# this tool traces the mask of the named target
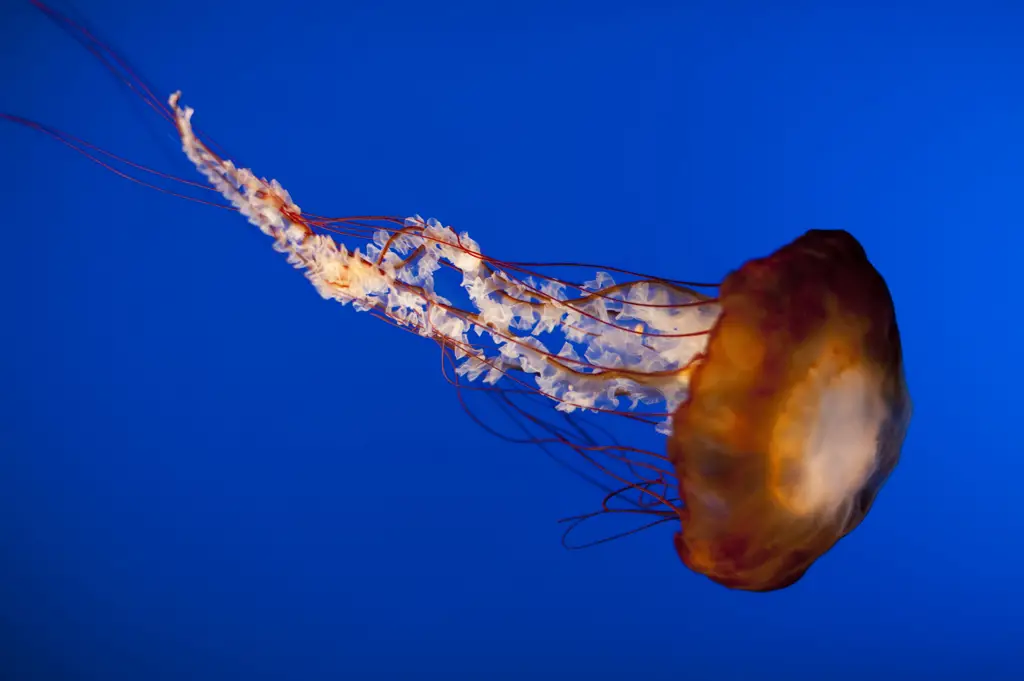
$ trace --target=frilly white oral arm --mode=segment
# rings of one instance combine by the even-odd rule
[[[259,230],[274,239],[274,248],[305,274],[324,298],[352,304],[359,310],[376,310],[400,324],[451,346],[458,363],[457,372],[469,381],[481,377],[491,385],[512,370],[531,375],[539,392],[557,401],[558,410],[635,408],[639,403],[663,403],[668,414],[687,396],[689,367],[705,348],[708,335],[699,333],[713,327],[720,310],[712,301],[702,305],[699,298],[684,289],[655,281],[638,281],[617,286],[609,274],[602,272],[581,287],[580,296],[570,299],[562,283],[513,277],[482,255],[478,244],[465,233],[459,234],[436,220],[410,216],[397,236],[386,230],[378,231],[362,253],[313,230],[303,220],[301,211],[277,180],[268,181],[214,154],[194,133],[191,122],[193,109],[178,107],[180,92],[169,98],[185,154],[210,184]],[[445,264],[462,274],[462,286],[475,310],[462,311],[434,292],[434,274]],[[480,338],[493,342],[485,347]]]

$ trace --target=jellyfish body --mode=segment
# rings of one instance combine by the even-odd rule
[[[702,361],[692,374],[688,399],[676,411],[667,449],[677,472],[683,506],[675,545],[682,560],[689,568],[731,588],[767,592],[796,582],[811,564],[864,519],[879,489],[897,463],[911,411],[894,308],[888,288],[856,239],[846,232],[814,230],[762,260],[751,261],[724,279],[719,291],[720,316],[712,332]]]
[[[811,564],[860,523],[898,460],[911,411],[895,314],[888,288],[855,238],[843,231],[811,231],[768,257],[745,264],[719,284],[696,284],[609,268],[623,282],[600,270],[591,282],[552,274],[548,268],[567,263],[518,263],[485,255],[476,241],[432,219],[385,216],[327,217],[302,211],[282,186],[234,163],[192,127],[192,109],[178,106],[178,93],[165,103],[127,66],[127,61],[80,26],[37,0],[32,3],[78,39],[153,110],[176,126],[185,154],[223,203],[187,193],[203,185],[139,165],[56,129],[3,112],[0,118],[41,131],[124,178],[175,196],[236,211],[267,236],[294,267],[302,270],[321,295],[439,344],[446,378],[460,391],[491,396],[527,435],[506,440],[567,449],[609,481],[602,510],[567,520],[574,522],[609,513],[641,514],[650,526],[677,520],[676,549],[686,566],[729,588],[760,591],[782,588],[798,580]],[[620,417],[667,435],[667,453],[624,444],[602,427],[589,430],[582,420],[591,414]],[[462,303],[439,296],[434,275],[460,278]]]
[[[146,99],[177,125],[184,152],[217,193],[273,241],[274,248],[305,274],[324,298],[347,304],[440,344],[449,380],[459,388],[500,394],[505,408],[541,434],[514,441],[568,447],[612,482],[601,511],[577,518],[627,511],[657,518],[646,526],[677,519],[676,549],[685,566],[729,588],[763,592],[789,586],[865,517],[879,489],[897,463],[911,412],[894,309],[888,288],[854,237],[843,231],[811,231],[766,258],[748,262],[718,285],[701,285],[628,273],[635,280],[616,283],[606,271],[582,285],[484,255],[474,240],[431,219],[383,217],[328,218],[302,211],[278,182],[266,180],[214,152],[191,127],[192,109],[179,107],[176,93],[166,105]],[[587,430],[580,424],[554,425],[514,400],[524,394],[570,417],[588,413],[623,416],[667,434],[667,454],[637,448]],[[435,292],[434,273],[459,275],[468,303],[460,307]],[[63,133],[8,115],[6,119],[41,130],[106,166],[89,145]],[[335,241],[336,236],[367,242],[363,250]],[[717,296],[701,294],[690,286],[718,288]],[[627,501],[628,510],[610,508],[610,500]]]

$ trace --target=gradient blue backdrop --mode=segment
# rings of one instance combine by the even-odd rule
[[[668,528],[587,552],[564,552],[556,519],[594,508],[598,494],[534,450],[506,446],[471,425],[439,374],[436,347],[321,299],[242,219],[127,184],[36,132],[0,125],[2,221],[0,380],[0,677],[7,679],[716,679],[1020,679],[1024,630],[1021,576],[1020,294],[1024,117],[1024,14],[1014,2],[928,3],[565,3],[220,1],[171,3],[80,0],[72,7],[163,90],[183,89],[202,126],[261,173],[281,179],[304,208],[321,213],[424,213],[470,231],[490,252],[514,259],[573,259],[710,280],[814,227],[843,227],[857,234],[890,284],[899,312],[916,411],[901,463],[866,523],[791,589],[766,595],[732,593],[686,571],[675,557]],[[4,0],[0,20],[0,109],[42,120],[145,163],[188,175],[171,131],[130,98],[77,43],[22,1]]]

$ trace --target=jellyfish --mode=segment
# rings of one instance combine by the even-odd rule
[[[356,309],[439,345],[444,377],[456,388],[460,401],[468,391],[488,395],[521,429],[524,435],[505,439],[572,452],[574,459],[556,458],[606,491],[599,511],[568,519],[571,528],[598,515],[629,514],[643,518],[648,526],[676,522],[675,549],[685,566],[730,589],[770,592],[796,583],[812,564],[861,523],[899,459],[911,412],[895,310],[888,287],[854,236],[842,230],[812,230],[765,257],[748,261],[714,285],[576,263],[522,263],[489,256],[469,234],[420,215],[328,217],[302,210],[278,181],[265,179],[233,161],[193,125],[194,109],[181,105],[179,92],[162,101],[118,53],[73,21],[35,0],[34,4],[87,47],[119,79],[176,129],[182,150],[205,184],[147,168],[51,127],[6,113],[0,118],[41,131],[129,180],[187,199],[234,210],[262,232],[323,298]],[[603,426],[589,426],[592,417],[624,419],[663,437],[662,451],[624,443]],[[595,272],[586,281],[563,273],[581,268]]]

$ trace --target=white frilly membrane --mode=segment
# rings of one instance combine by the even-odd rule
[[[484,256],[477,242],[435,220],[412,216],[388,229],[379,229],[361,251],[315,231],[316,221],[304,214],[277,180],[266,181],[212,152],[192,130],[193,109],[178,107],[179,92],[170,98],[185,154],[211,185],[257,228],[274,240],[274,246],[295,267],[303,270],[322,297],[374,313],[450,349],[459,378],[492,385],[506,378],[551,399],[555,408],[564,412],[583,410],[623,413],[644,405],[662,433],[669,433],[671,412],[686,398],[690,373],[700,358],[720,310],[713,299],[670,281],[643,279],[617,284],[609,273],[600,272],[588,283],[576,285],[534,273],[525,276],[521,268]],[[435,276],[444,273],[459,277],[472,309],[461,309],[435,292]]]

